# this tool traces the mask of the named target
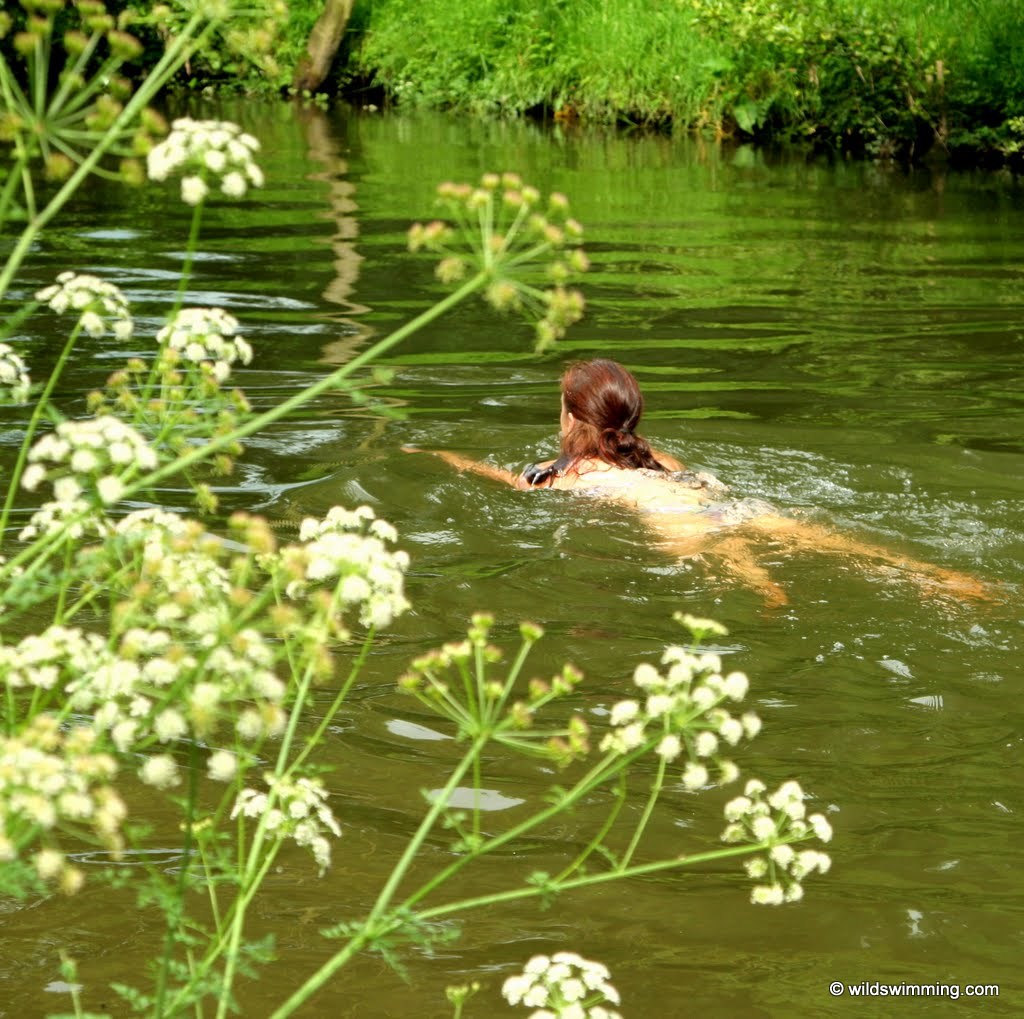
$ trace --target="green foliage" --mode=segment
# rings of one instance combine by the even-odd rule
[[[447,7],[415,5],[411,0],[376,0],[353,49],[349,72],[375,80],[394,102],[516,115],[541,109],[563,118],[673,124],[747,136],[801,139],[873,155],[921,155],[935,143],[957,151],[969,146],[1012,156],[1019,149],[1012,120],[1024,111],[1024,23],[1017,0],[924,3],[920,0],[792,0],[674,0],[583,0],[571,4],[561,0],[466,0],[455,18]]]
[[[732,120],[743,133],[817,136],[842,147],[865,148],[877,154],[890,154],[897,148],[913,147],[919,135],[933,137],[942,109],[941,75],[935,72],[942,49],[934,37],[925,41],[887,7],[837,5],[817,0],[785,5],[773,0],[752,0],[740,6],[720,0],[692,0],[696,24],[706,36],[734,46],[734,56],[719,74],[718,95],[720,116]]]

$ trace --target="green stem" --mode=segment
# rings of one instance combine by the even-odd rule
[[[96,69],[82,88],[72,94],[68,101],[62,100],[61,106],[54,109],[52,104],[48,116],[50,122],[65,123],[85,120],[88,113],[87,107],[95,95],[104,89],[112,76],[118,71],[123,63],[118,57],[107,56],[100,67]]]
[[[25,158],[23,153],[19,151],[18,156],[18,161],[14,166],[10,167],[0,195],[0,233],[8,216],[8,209],[13,199],[14,192],[21,177],[21,173],[24,165],[21,161]]]
[[[350,670],[349,674],[314,732],[307,740],[306,745],[296,757],[291,766],[293,770],[301,765],[309,754],[317,745],[346,698],[352,686],[362,669],[371,648],[376,631],[371,627],[368,632],[358,655]]]
[[[337,387],[339,383],[460,303],[486,283],[488,278],[482,273],[476,275],[456,291],[339,368],[287,399],[230,431],[186,452],[174,460],[139,478],[125,487],[124,498],[129,497],[142,489],[151,487],[169,476],[180,472],[195,463],[208,458],[210,454],[236,442],[277,421],[321,394]],[[1,580],[9,565],[0,574]]]
[[[630,863],[646,829],[663,786],[668,762],[664,757],[659,756],[658,770],[652,783],[645,807],[628,847],[623,856],[617,869],[624,872]]]
[[[571,807],[590,792],[621,772],[637,758],[646,753],[649,748],[644,746],[625,756],[609,754],[604,757],[563,796],[542,810],[485,843],[475,854],[469,854],[454,861],[432,878],[402,903],[402,909],[409,910],[438,887],[448,881],[472,861],[494,851],[510,842],[523,836],[555,816]]]
[[[205,14],[196,13],[174,39],[151,72],[146,77],[93,149],[43,209],[34,215],[19,237],[0,273],[0,300],[5,296],[18,269],[42,230],[84,182],[93,169],[136,117],[184,62],[212,26],[212,22],[197,35],[197,30],[205,19]]]
[[[183,855],[178,875],[174,907],[169,914],[163,954],[158,975],[153,1015],[158,1017],[164,1014],[163,1008],[170,968],[177,935],[181,925],[192,853],[193,833],[197,795],[198,752],[196,743],[192,740],[189,744],[189,773],[184,824]]]
[[[772,843],[766,842],[718,849],[676,858],[635,865],[624,870],[618,870],[586,875],[566,881],[542,886],[531,886],[465,899],[418,911],[416,917],[418,921],[430,920],[476,908],[568,891],[666,871],[731,857],[749,854],[767,849]]]
[[[568,878],[570,874],[579,869],[582,865],[597,849],[601,845],[617,819],[626,801],[626,788],[625,775],[621,774],[615,794],[615,801],[604,822],[599,830],[572,862],[557,875],[554,882],[560,882]]]
[[[34,111],[40,118],[44,114],[49,66],[50,45],[49,40],[49,33],[44,33],[41,38],[37,36],[37,43],[28,58],[30,69],[31,83]],[[53,22],[50,18],[50,26],[52,30]]]
[[[36,401],[11,474],[3,507],[0,511],[0,542],[2,542],[17,493],[29,451],[41,418],[48,408],[52,394],[81,332],[80,320],[70,333],[42,392]]]
[[[225,950],[226,961],[216,1019],[224,1019],[230,1008],[230,997],[238,960],[248,903],[261,882],[266,872],[263,848],[267,833],[266,820],[276,797],[276,785],[272,785],[267,809],[258,822],[243,870],[240,883],[242,891],[231,919],[230,937]],[[278,752],[272,779],[279,780],[289,772],[288,759],[302,712],[302,708],[312,684],[313,670],[310,665],[300,681]]]
[[[33,182],[29,165],[31,158],[31,151],[25,147],[20,137],[15,141],[25,202],[26,215],[32,218],[37,214]]]
[[[244,915],[259,889],[261,883],[275,862],[281,843],[276,841],[266,853],[247,888],[241,891],[229,910],[228,919],[233,924],[233,918],[239,911]],[[227,951],[231,931],[225,932],[218,931],[218,938],[209,944],[204,959],[194,967],[194,982],[201,980],[209,971],[218,958]],[[187,986],[178,990],[168,1003],[166,1014],[171,1017],[177,1015],[192,987]],[[158,1013],[154,1013],[155,1019],[162,1019]]]
[[[223,936],[223,924],[216,882],[211,880],[204,881],[207,890],[214,927],[218,936]],[[210,862],[203,841],[200,839],[197,846],[204,872],[208,877],[210,873]]]
[[[358,952],[371,940],[376,927],[385,913],[426,838],[447,806],[451,795],[487,742],[487,735],[481,735],[476,738],[452,773],[444,788],[436,797],[392,872],[363,925],[361,933],[356,935],[298,988],[272,1015],[269,1019],[283,1019],[303,1004]]]
[[[187,290],[190,281],[195,254],[197,249],[204,202],[201,202],[194,206],[191,220],[189,236],[174,305],[168,318],[168,322],[172,321],[182,307]]]
[[[64,562],[64,567],[61,574],[61,583],[53,616],[54,624],[62,624],[65,620],[65,612],[69,589],[73,578],[74,548],[69,542],[65,547]]]
[[[503,710],[513,690],[519,674],[535,642],[524,639],[516,658],[507,675],[505,684],[501,696],[494,702],[488,721],[495,722]]]
[[[100,38],[100,33],[93,32],[82,51],[78,56],[70,69],[65,69],[63,73],[63,79],[55,95],[51,98],[48,113],[51,120],[59,114],[72,89],[72,85],[78,77],[82,75],[90,58]],[[99,77],[95,76],[93,81]]]

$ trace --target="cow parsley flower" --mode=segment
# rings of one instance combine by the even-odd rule
[[[134,331],[126,297],[119,288],[92,275],[66,271],[58,275],[56,283],[37,292],[36,299],[47,304],[54,311],[59,314],[69,311],[77,314],[81,328],[93,336],[103,336],[108,330],[118,339],[129,339]]]
[[[19,404],[27,401],[30,390],[30,378],[24,361],[14,350],[11,346],[5,343],[0,343],[0,398],[7,399]]]
[[[159,331],[156,338],[163,351],[172,352],[175,359],[191,364],[207,364],[218,382],[224,382],[229,376],[234,363],[250,364],[252,358],[252,348],[242,336],[238,335],[239,323],[233,316],[219,308],[189,308],[179,311],[169,323]]]
[[[230,121],[198,120],[186,117],[175,120],[167,137],[151,149],[147,157],[147,172],[150,180],[163,181],[173,174],[182,173],[181,196],[186,203],[195,206],[205,201],[211,189],[216,186],[226,197],[241,198],[250,187],[262,187],[265,178],[254,157],[260,146],[258,140]]]
[[[201,177],[193,175],[182,177],[181,186],[181,196],[183,201],[187,204],[193,206],[199,205],[207,196],[209,191],[208,187]]]
[[[641,663],[635,670],[633,680],[643,699],[626,699],[613,705],[609,713],[610,730],[599,745],[603,751],[625,755],[647,744],[667,762],[685,754],[687,760],[682,773],[683,786],[690,790],[700,789],[712,781],[709,762],[717,768],[717,784],[727,785],[738,777],[737,765],[723,756],[723,748],[733,747],[744,737],[753,738],[760,730],[760,719],[750,711],[737,720],[723,706],[724,702],[740,700],[746,695],[749,685],[745,674],[734,672],[723,678],[720,656],[708,653],[698,654],[678,646],[669,646],[662,657],[663,672],[650,663]],[[711,621],[686,618],[703,632],[719,632]]]
[[[207,762],[207,768],[209,776],[212,780],[220,782],[229,782],[234,778],[238,768],[238,756],[226,750],[217,750],[212,753]]]
[[[89,727],[63,724],[53,715],[41,712],[16,733],[0,737],[0,859],[8,863],[17,857],[17,847],[30,856],[40,878],[55,883],[69,895],[81,886],[82,876],[57,847],[56,840],[62,829],[76,835],[90,828],[97,838],[116,854],[122,848],[121,825],[126,815],[125,805],[109,783],[118,770],[113,756],[96,749],[96,732]],[[29,661],[19,663],[26,672],[33,668]],[[33,831],[32,839],[26,842],[25,831]]]
[[[619,1005],[620,995],[611,983],[608,969],[602,964],[588,960],[573,952],[558,952],[552,956],[540,955],[532,957],[525,965],[522,973],[505,979],[501,992],[510,1005],[523,1005],[534,1010],[531,1016],[546,1019],[621,1019],[620,1014],[603,1006],[607,1003]]]
[[[161,754],[148,757],[139,772],[140,779],[145,783],[159,789],[166,789],[178,785],[180,781],[178,765],[174,758],[168,754]]]
[[[21,529],[18,536],[20,541],[31,541],[42,535],[59,534],[72,541],[77,541],[88,535],[102,537],[109,533],[110,527],[105,517],[87,500],[79,498],[46,501],[33,513],[25,527]],[[65,478],[58,481],[57,485],[72,480]],[[24,474],[29,475],[30,467]]]
[[[237,796],[231,815],[232,820],[240,816],[261,819],[265,829],[280,839],[290,838],[299,846],[310,850],[322,875],[329,866],[331,857],[331,845],[326,834],[341,837],[341,829],[327,803],[327,792],[319,780],[302,777],[295,779],[276,778],[268,773],[263,776],[271,792],[267,793],[251,788],[242,789]]]
[[[353,606],[358,605],[360,622],[366,626],[385,627],[410,606],[403,593],[404,577],[410,558],[404,551],[390,551],[386,545],[398,536],[393,527],[385,521],[376,519],[371,507],[362,506],[353,511],[334,506],[322,521],[311,518],[304,519],[300,527],[300,546],[291,546],[281,551],[281,561],[290,572],[299,575],[288,584],[288,597],[298,598],[313,584],[336,579],[342,600]]]
[[[826,842],[832,838],[832,827],[821,813],[805,817],[804,793],[798,782],[787,781],[769,795],[762,781],[748,780],[743,794],[729,801],[723,810],[728,823],[721,837],[726,842],[767,844],[766,855],[749,858],[744,865],[748,875],[759,883],[751,891],[751,901],[756,904],[774,905],[802,900],[804,878],[815,871],[825,874],[832,864],[828,855],[815,849],[793,850],[791,843],[815,837]]]
[[[40,438],[31,448],[28,455],[29,464],[22,477],[22,487],[34,491],[45,478],[53,483],[57,503],[73,503],[91,488],[104,504],[118,501],[123,493],[123,480],[157,466],[157,454],[136,429],[110,414],[95,418],[60,422],[55,431]]]

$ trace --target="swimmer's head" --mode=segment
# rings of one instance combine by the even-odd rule
[[[606,359],[572,363],[562,376],[562,454],[574,460],[585,458],[598,459],[614,466],[628,469],[642,467],[661,469],[648,444],[636,431],[642,415],[644,403],[637,379],[619,363]]]

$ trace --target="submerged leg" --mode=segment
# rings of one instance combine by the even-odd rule
[[[743,525],[773,539],[784,542],[796,550],[841,554],[882,563],[900,570],[927,593],[952,595],[962,600],[998,601],[1004,599],[998,587],[963,572],[939,567],[880,545],[871,544],[815,524],[779,515],[765,515],[748,521]]]
[[[730,535],[709,545],[704,554],[705,558],[717,558],[725,571],[732,574],[745,586],[760,594],[767,608],[778,608],[788,604],[789,600],[785,590],[771,578],[769,573],[759,562],[749,540],[740,535]]]
[[[660,514],[660,519],[648,517],[647,523],[660,539],[657,544],[668,553],[679,558],[700,558],[704,560],[714,560],[720,570],[731,575],[744,586],[760,594],[767,608],[786,606],[790,602],[785,591],[759,562],[750,538],[737,532],[724,534],[717,530],[710,530],[696,517],[701,530],[684,531],[678,528],[679,521]]]

